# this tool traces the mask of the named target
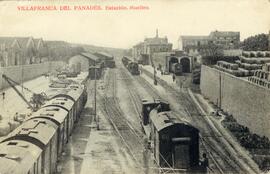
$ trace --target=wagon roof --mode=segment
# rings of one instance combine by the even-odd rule
[[[19,140],[9,140],[11,141],[7,141],[0,144],[0,168],[1,174],[7,174],[12,173],[16,174],[23,173],[27,173],[32,167],[34,163],[38,159],[42,152],[42,150],[37,146],[31,143]]]
[[[47,96],[49,99],[53,98],[58,95],[63,94],[63,95],[67,93],[70,89],[68,88],[51,88],[45,92]]]
[[[82,95],[83,91],[83,89],[81,88],[74,88],[74,89],[69,91],[67,94],[68,95],[69,95],[73,98],[74,98],[76,102],[81,95]]]
[[[64,109],[56,106],[47,105],[49,106],[42,108],[31,116],[30,119],[33,119],[38,117],[45,118],[51,120],[57,124],[58,125],[63,123],[68,113],[69,112]]]
[[[75,96],[71,96],[67,94],[59,94],[49,101],[42,107],[45,108],[46,108],[50,106],[53,106],[64,109],[67,111],[70,111],[72,108],[76,100],[77,99],[73,97]]]
[[[53,121],[46,119],[41,118],[37,118],[35,119],[30,119],[26,121],[12,132],[9,135],[3,142],[10,140],[23,140],[29,142],[31,142],[36,145],[43,149],[45,148],[55,134],[57,130],[57,126]]]
[[[160,131],[171,126],[175,125],[180,126],[189,127],[193,129],[198,131],[198,129],[191,125],[187,120],[181,119],[181,120],[174,117],[173,117],[171,112],[169,111],[163,112],[159,112],[159,114],[155,108],[154,110],[152,110],[150,114],[150,118],[152,123],[158,131]]]

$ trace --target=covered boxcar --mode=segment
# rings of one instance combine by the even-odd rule
[[[154,156],[159,166],[163,168],[167,168],[182,169],[191,170],[199,166],[199,130],[191,125],[185,121],[181,121],[177,119],[173,119],[170,112],[159,112],[155,109],[150,112],[150,125],[151,131],[150,135],[153,146]]]
[[[21,140],[26,142],[31,143],[37,146],[42,150],[41,161],[41,173],[55,173],[56,169],[56,165],[58,152],[58,147],[57,143],[58,143],[57,139],[58,135],[57,130],[58,128],[56,123],[50,120],[41,118],[37,118],[35,119],[31,119],[26,121],[16,129],[4,140],[3,140],[1,144],[4,142]],[[21,173],[19,170],[17,174]],[[16,167],[18,166],[13,166]]]
[[[69,135],[69,126],[68,122],[69,118],[68,115],[68,111],[64,108],[56,107],[58,106],[47,105],[47,107],[42,108],[32,116],[28,119],[35,119],[39,118],[46,119],[52,121],[57,125],[58,125],[57,133],[58,135],[57,141],[58,147],[58,157],[60,157],[63,150],[64,146],[68,141]]]
[[[25,141],[19,140],[9,140],[0,144],[0,158],[1,174],[39,174],[43,172],[42,163],[42,151],[39,147],[34,144]]]

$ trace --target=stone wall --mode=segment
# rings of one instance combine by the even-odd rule
[[[25,65],[15,66],[4,67],[0,67],[0,90],[5,89],[3,88],[9,87],[8,83],[2,78],[2,74],[4,74],[11,78],[13,80],[19,83],[30,80],[37,77],[42,75],[43,74],[50,72],[58,68],[63,67],[64,63],[64,62],[59,61],[56,61],[52,62],[46,62],[38,64]]]
[[[241,124],[246,126],[253,132],[260,135],[264,135],[270,138],[270,90],[247,81],[247,79],[239,78],[231,75],[203,65],[201,71],[201,82],[200,86],[202,94],[211,101],[216,104],[220,106],[225,111],[233,115],[236,120]]]

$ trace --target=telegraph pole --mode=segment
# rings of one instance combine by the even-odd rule
[[[157,85],[156,73],[157,73],[154,65],[154,85]]]
[[[95,62],[94,69],[94,78],[95,76],[94,85],[94,121],[96,121],[96,64]]]
[[[219,71],[219,88],[220,86],[219,91],[219,101],[220,99],[219,103],[219,107],[221,110],[221,106],[222,94],[222,87],[221,86],[222,84],[221,79],[222,81],[221,77],[221,73]]]
[[[94,74],[95,74],[94,77],[95,75],[94,88],[95,88],[94,93],[94,119],[97,125],[97,130],[99,130],[99,121],[97,117],[96,103],[97,101],[96,94],[97,90],[96,77],[96,70],[97,66],[96,68],[96,63],[95,61]]]
[[[24,71],[23,67],[23,63],[21,63],[21,84],[22,88],[21,89],[23,94],[23,80],[24,76],[23,78],[24,74],[23,71]]]

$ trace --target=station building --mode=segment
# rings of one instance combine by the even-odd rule
[[[169,43],[167,37],[159,37],[158,32],[158,30],[156,30],[156,36],[151,38],[145,38],[144,41],[139,43],[134,46],[133,47],[133,52],[132,50],[133,56],[133,58],[138,61],[140,60],[146,63],[147,64],[151,64],[151,59],[153,58],[153,54],[155,53],[168,52],[172,51],[172,43]],[[149,56],[144,56],[147,55]],[[145,60],[146,59],[148,60]]]

